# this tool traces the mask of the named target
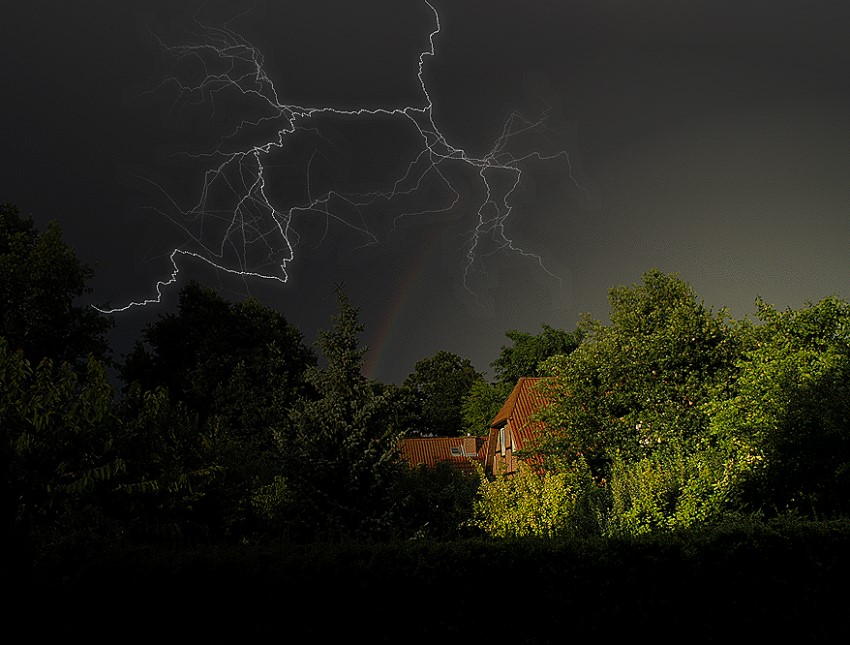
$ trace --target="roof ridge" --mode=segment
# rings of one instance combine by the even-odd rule
[[[544,379],[548,377],[523,376],[518,379],[510,394],[490,425],[492,427],[498,427],[506,422],[511,416],[519,398],[525,388],[529,382],[536,382]]]

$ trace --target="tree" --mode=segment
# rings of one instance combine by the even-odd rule
[[[177,313],[163,315],[143,331],[143,339],[126,358],[119,371],[127,385],[137,380],[146,391],[159,386],[166,386],[172,399],[183,401],[200,412],[221,414],[228,383],[234,379],[267,394],[286,395],[293,401],[301,392],[304,370],[315,363],[315,353],[303,344],[302,332],[291,326],[283,315],[250,298],[238,303],[228,302],[210,289],[192,280],[181,289]],[[227,402],[238,408],[242,396]],[[245,410],[231,410],[234,415],[244,414]]]
[[[753,465],[743,485],[750,508],[780,512],[790,508],[799,512],[821,516],[850,512],[850,352],[850,304],[835,297],[828,297],[816,303],[807,303],[799,310],[778,311],[761,300],[757,301],[758,316],[763,323],[752,328],[747,349],[739,361],[740,375],[735,381],[732,395],[711,407],[713,433],[734,438],[748,447],[747,457]]]
[[[462,405],[463,422],[468,434],[479,436],[487,435],[491,424],[511,392],[513,384],[500,382],[491,383],[481,380],[473,383],[467,395],[463,400]]]
[[[171,401],[184,403],[204,421],[216,418],[218,423],[231,430],[242,443],[265,449],[273,444],[269,426],[305,391],[304,371],[316,362],[315,353],[304,344],[301,332],[287,322],[283,315],[250,298],[238,303],[227,302],[212,290],[192,281],[181,289],[177,314],[165,314],[144,330],[143,339],[126,358],[119,370],[127,386],[137,382],[143,390],[167,389]]]
[[[482,379],[473,383],[462,403],[462,414],[464,425],[468,433],[479,435],[487,434],[490,424],[520,378],[528,376],[533,377],[549,375],[544,363],[551,357],[570,354],[580,343],[583,336],[583,329],[578,329],[572,333],[554,328],[544,323],[540,334],[534,335],[516,330],[508,330],[505,335],[514,343],[502,347],[498,358],[491,363],[496,375],[496,382],[490,383]]]
[[[12,350],[4,339],[0,338],[0,426],[4,464],[4,528],[22,545],[28,544],[37,552],[54,551],[90,538],[105,526],[104,503],[114,478],[124,469],[124,463],[115,448],[115,431],[118,423],[114,414],[113,393],[102,364],[90,357],[84,377],[72,369],[68,363],[56,364],[46,357],[34,368],[20,350]]]
[[[92,354],[101,361],[107,360],[109,351],[106,334],[114,322],[93,308],[74,304],[80,297],[92,290],[86,285],[93,276],[92,269],[80,262],[74,251],[63,242],[61,229],[57,222],[50,222],[44,232],[38,231],[31,217],[22,218],[14,205],[4,203],[0,208],[0,335],[6,338],[12,348],[22,350],[27,359],[36,364],[43,358],[49,358],[58,363],[65,362],[80,370],[85,370],[88,355]]]
[[[414,370],[405,380],[403,386],[413,392],[419,403],[421,425],[419,429],[420,434],[430,434],[440,436],[456,436],[464,433],[463,403],[474,384],[483,381],[483,376],[477,372],[469,360],[447,351],[438,351],[434,356],[420,360],[415,365]]]
[[[566,451],[585,455],[598,478],[604,477],[615,453],[630,459],[657,453],[700,434],[707,425],[707,416],[700,406],[730,377],[738,354],[737,336],[725,310],[715,313],[698,300],[692,288],[675,274],[665,274],[654,270],[643,274],[643,283],[625,287],[614,287],[609,294],[611,309],[609,326],[585,318],[582,324],[586,334],[584,341],[572,354],[554,358],[547,363],[553,374],[549,422],[552,428],[568,428],[570,432],[558,437]]]
[[[135,383],[117,404],[116,411],[120,423],[114,439],[115,449],[122,459],[123,468],[113,482],[113,490],[107,501],[106,514],[121,527],[122,535],[135,540],[173,544],[200,536],[217,538],[222,533],[217,531],[230,518],[224,518],[222,497],[228,499],[236,495],[232,489],[222,492],[231,482],[225,482],[228,464],[220,447],[223,437],[214,423],[200,423],[198,414],[191,411],[183,403],[171,401],[165,388],[144,391]]]
[[[363,357],[366,350],[358,341],[364,327],[358,320],[359,310],[350,303],[342,287],[337,287],[338,313],[334,316],[332,329],[322,331],[317,342],[325,366],[309,368],[305,376],[317,395],[299,398],[275,433],[283,460],[280,474],[263,501],[263,507],[277,514],[279,521],[291,536],[303,539],[317,536],[330,537],[353,533],[368,534],[384,530],[388,519],[390,492],[396,470],[400,467],[397,457],[398,441],[402,430],[397,414],[393,393],[363,376]]]
[[[298,398],[308,394],[309,387],[304,378],[305,370],[316,363],[315,353],[303,343],[302,334],[279,313],[250,298],[238,303],[228,302],[213,291],[193,281],[181,288],[177,313],[164,315],[144,330],[143,339],[127,357],[120,371],[129,389],[136,382],[144,392],[165,388],[170,405],[185,405],[187,415],[197,417],[197,425],[214,440],[209,446],[217,452],[207,456],[209,467],[215,466],[219,471],[206,496],[196,507],[205,509],[210,525],[230,536],[246,532],[255,520],[251,502],[256,492],[271,484],[281,467],[273,428]]]
[[[480,479],[478,473],[465,471],[445,462],[440,462],[433,466],[423,464],[399,469],[395,477],[391,492],[393,506],[392,519],[392,536],[409,539],[455,539],[470,533],[475,501]]]
[[[585,330],[579,329],[573,332],[567,332],[543,323],[541,333],[534,335],[516,330],[508,330],[505,335],[514,343],[509,346],[502,346],[499,357],[491,364],[495,371],[498,382],[514,385],[521,377],[547,376],[544,366],[545,361],[554,356],[569,354],[579,346]]]
[[[547,425],[538,449],[549,469],[568,470],[580,460],[587,463],[595,480],[609,491],[610,528],[615,532],[639,533],[660,528],[689,525],[719,512],[728,501],[728,494],[740,472],[747,446],[708,433],[710,417],[708,405],[724,395],[724,386],[734,378],[741,349],[741,327],[731,323],[725,309],[715,313],[698,300],[692,288],[677,276],[655,270],[644,273],[642,283],[610,290],[610,325],[585,319],[581,324],[587,334],[579,347],[569,355],[556,357],[546,363],[554,378],[547,382],[550,404],[543,415]]]
[[[24,562],[28,551],[37,558],[54,558],[72,550],[105,543],[114,544],[129,537],[172,541],[186,535],[188,526],[202,524],[206,519],[197,513],[198,502],[204,499],[220,472],[209,447],[211,439],[181,405],[171,405],[164,390],[144,393],[136,386],[119,402],[101,363],[90,357],[85,375],[45,358],[34,368],[20,350],[12,352],[0,337],[0,423],[4,463],[4,527],[15,546],[10,553]]]

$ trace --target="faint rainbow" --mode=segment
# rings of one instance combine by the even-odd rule
[[[382,365],[386,351],[395,331],[397,321],[411,293],[426,265],[436,243],[440,238],[441,230],[436,226],[434,231],[430,238],[422,244],[414,260],[410,264],[399,286],[396,290],[391,304],[381,321],[373,344],[368,351],[364,368],[365,375],[371,379]]]

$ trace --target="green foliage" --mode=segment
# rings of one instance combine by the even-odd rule
[[[393,535],[402,538],[441,540],[457,538],[462,535],[473,515],[473,506],[480,480],[479,474],[463,471],[448,463],[440,462],[434,468],[421,464],[415,467],[400,469],[394,478],[391,491]]]
[[[600,493],[585,462],[577,459],[569,468],[556,472],[551,471],[539,472],[527,467],[521,467],[515,474],[508,476],[501,474],[492,479],[482,478],[475,505],[475,514],[471,524],[491,536],[501,538],[524,537],[549,537],[595,533],[599,531],[598,521],[597,498]]]
[[[510,346],[503,346],[499,356],[492,364],[499,383],[513,385],[522,377],[546,376],[545,361],[554,356],[567,355],[577,348],[583,337],[585,331],[580,328],[573,332],[568,332],[554,328],[544,323],[540,334],[534,335],[516,330],[508,330],[505,335],[514,343]]]
[[[117,541],[129,537],[179,537],[188,525],[208,519],[192,517],[196,505],[220,470],[210,458],[209,438],[200,432],[196,420],[181,406],[171,405],[164,391],[144,392],[135,387],[120,403],[100,363],[92,358],[82,376],[65,365],[57,366],[46,358],[33,369],[20,351],[12,352],[0,338],[0,420],[8,477],[5,488],[11,494],[5,510],[7,525],[41,554],[102,540]]]
[[[91,290],[86,285],[94,274],[62,240],[61,227],[52,221],[44,232],[38,231],[31,217],[21,218],[16,207],[10,204],[0,204],[0,333],[13,349],[20,349],[33,365],[48,357],[56,363],[66,362],[85,372],[87,359],[90,353],[103,362],[108,358],[107,332],[114,322],[90,307],[74,305],[75,301]]]
[[[287,523],[287,513],[294,503],[293,493],[285,476],[275,475],[271,482],[256,489],[251,497],[251,504],[255,513],[267,523],[270,531],[279,534],[286,531]]]
[[[180,402],[173,402],[165,389],[143,390],[135,383],[120,401],[117,411],[121,424],[116,438],[117,450],[124,456],[125,470],[115,483],[114,492],[110,499],[109,514],[120,521],[129,538],[172,542],[207,534],[221,526],[222,503],[216,498],[211,511],[208,506],[221,487],[225,468],[220,461],[221,451],[216,444],[219,440],[215,429],[201,423],[198,416]]]
[[[183,401],[192,409],[204,415],[212,414],[226,418],[228,425],[246,427],[265,424],[266,419],[253,417],[279,405],[284,407],[304,392],[303,374],[306,368],[316,363],[315,354],[304,345],[301,332],[288,323],[284,316],[250,298],[238,303],[230,303],[210,289],[193,281],[181,288],[177,314],[165,314],[143,331],[143,339],[127,357],[120,370],[125,383],[139,382],[143,389],[151,390],[164,385],[172,399]],[[245,395],[252,392],[251,398],[246,402]]]
[[[731,397],[712,406],[712,433],[723,436],[735,436],[752,444],[764,467],[749,482],[747,493],[750,506],[782,510],[789,507],[807,513],[845,513],[850,510],[850,356],[850,304],[831,297],[795,310],[777,311],[763,302],[758,302],[758,314],[764,324],[752,328],[747,349],[739,362],[740,372]]]
[[[203,513],[207,516],[206,524],[217,532],[234,537],[257,529],[262,518],[257,517],[252,499],[272,484],[280,469],[280,457],[273,429],[297,399],[312,392],[304,377],[305,369],[316,364],[316,354],[302,343],[302,334],[287,322],[284,316],[250,298],[238,303],[230,303],[208,288],[192,281],[180,290],[178,313],[162,316],[143,331],[144,342],[138,343],[121,368],[121,373],[129,388],[136,383],[144,392],[165,388],[170,406],[176,409],[175,423],[187,424],[206,439],[204,463],[193,457],[190,469],[203,473],[210,482],[203,500],[195,504],[196,515]]]
[[[611,290],[611,325],[589,323],[586,340],[571,355],[549,361],[554,377],[549,390],[553,403],[544,416],[549,426],[539,447],[544,463],[556,471],[578,456],[588,459],[594,478],[607,488],[609,504],[605,530],[617,535],[682,529],[721,521],[724,515],[745,510],[781,512],[789,508],[814,515],[844,513],[850,510],[850,341],[850,306],[834,297],[781,313],[758,301],[759,325],[730,323],[722,310],[717,316],[697,301],[691,288],[676,277],[655,271],[645,274],[643,284]]]
[[[511,383],[488,383],[482,380],[473,383],[468,394],[464,399],[462,405],[463,422],[468,434],[479,436],[488,435],[490,425],[510,394],[513,387]]]
[[[464,434],[465,425],[463,411],[464,400],[477,383],[483,382],[483,376],[476,371],[469,360],[446,351],[439,351],[432,357],[423,359],[417,362],[412,373],[405,380],[403,386],[414,394],[420,409],[420,425],[418,429],[419,434],[429,434],[437,436],[456,436]]]
[[[318,343],[325,365],[308,369],[306,378],[318,396],[301,398],[291,409],[275,434],[282,457],[282,474],[291,492],[285,518],[291,537],[336,536],[354,531],[370,533],[384,530],[388,512],[388,493],[394,474],[400,466],[397,459],[397,444],[402,430],[392,392],[373,383],[362,375],[364,350],[358,342],[364,326],[358,321],[359,311],[338,288],[338,310],[332,329],[321,332]]]
[[[10,497],[6,509],[6,524],[35,542],[36,548],[53,548],[99,530],[104,523],[103,503],[114,481],[126,468],[125,462],[116,450],[114,430],[118,422],[114,414],[112,389],[107,380],[103,366],[93,358],[89,360],[85,375],[81,377],[66,364],[57,366],[49,359],[43,359],[34,369],[20,350],[12,351],[4,339],[0,338],[0,426],[7,469],[4,474]]]
[[[551,359],[547,364],[555,378],[548,392],[552,402],[545,418],[552,431],[544,440],[545,451],[554,455],[584,455],[598,480],[608,477],[614,454],[627,460],[635,460],[682,448],[700,436],[707,428],[708,418],[701,405],[711,399],[717,389],[733,375],[738,346],[738,337],[725,312],[715,314],[698,301],[692,289],[676,276],[653,271],[644,274],[643,284],[611,289],[611,325],[585,321],[586,338],[572,354]]]
[[[724,517],[740,510],[741,487],[761,466],[761,457],[754,452],[751,446],[740,440],[730,440],[724,443],[704,444],[690,451],[669,451],[636,460],[613,459],[609,492],[611,503],[605,530],[609,535],[640,535],[657,531],[680,530],[722,521]]]
[[[580,327],[586,334],[580,346],[570,354],[546,362],[554,378],[545,384],[550,405],[542,415],[548,426],[536,449],[546,466],[559,472],[577,458],[588,461],[594,480],[606,488],[605,530],[617,534],[637,534],[657,530],[681,529],[697,522],[713,521],[740,502],[740,484],[759,462],[749,443],[734,435],[710,434],[710,405],[728,395],[727,387],[737,373],[736,361],[749,327],[732,323],[724,310],[716,314],[699,302],[691,287],[674,275],[651,271],[644,274],[642,283],[610,290],[610,325],[584,320]]]
[[[638,284],[611,289],[609,325],[584,318],[572,334],[544,325],[537,336],[513,330],[495,362],[496,382],[488,384],[467,360],[445,351],[420,361],[400,388],[364,378],[359,313],[340,288],[333,326],[318,337],[322,363],[283,316],[251,299],[234,304],[193,282],[181,290],[178,312],[150,325],[120,370],[127,385],[118,399],[105,374],[107,320],[91,308],[76,307],[92,273],[63,242],[55,223],[41,233],[10,204],[0,210],[0,434],[2,449],[4,535],[13,536],[14,552],[56,553],[85,544],[165,539],[169,543],[282,536],[298,540],[376,537],[451,539],[472,530],[499,539],[603,536],[610,540],[634,540],[649,535],[695,535],[742,517],[836,517],[850,513],[850,304],[833,297],[782,312],[758,301],[759,324],[731,321],[726,312],[709,310],[677,275],[649,271]],[[535,463],[510,477],[470,475],[448,467],[409,469],[397,460],[398,439],[405,434],[484,434],[520,376],[541,376],[549,405],[539,417],[547,426],[538,441],[521,455]]]

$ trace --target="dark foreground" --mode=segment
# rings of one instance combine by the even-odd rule
[[[586,637],[689,643],[781,638],[784,643],[829,641],[847,632],[850,571],[850,534],[845,525],[820,524],[814,527],[757,531],[742,529],[701,536],[616,542],[467,541],[244,547],[210,547],[187,549],[142,549],[102,552],[81,562],[38,571],[29,583],[19,585],[6,621],[6,631],[32,637],[108,639],[119,641],[306,642],[321,643],[347,639],[369,643],[471,643],[505,638],[517,643],[559,643]]]

